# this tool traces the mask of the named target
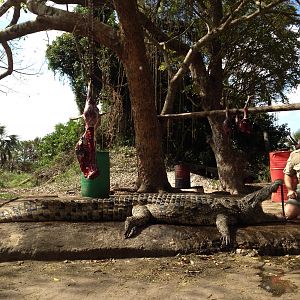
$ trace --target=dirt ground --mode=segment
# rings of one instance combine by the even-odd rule
[[[300,255],[289,255],[278,257],[261,257],[253,250],[243,250],[237,249],[237,253],[220,253],[212,255],[178,255],[174,257],[154,258],[109,259],[101,260],[29,261],[0,262],[0,299],[10,300],[29,299],[47,300],[54,299],[68,300],[97,299],[194,299],[228,299],[232,300],[249,299],[300,299]],[[2,192],[11,192],[18,195],[23,194],[53,194],[74,195],[80,193],[79,180],[74,180],[74,184],[67,183],[66,187],[47,184],[33,189],[21,189],[2,190]],[[136,170],[125,165],[120,169],[121,163],[112,161],[111,176],[111,186],[113,190],[124,186],[133,188],[136,175]],[[211,192],[219,189],[215,182],[203,179],[198,176],[191,176],[192,186],[203,186],[205,192]],[[129,153],[122,153],[121,162],[130,158],[135,161],[134,156]],[[169,180],[174,185],[174,172],[169,172]],[[122,186],[118,186],[121,181]]]
[[[0,299],[73,299],[211,299],[299,299],[300,293],[300,256],[266,257],[258,257],[253,250],[246,253],[223,253],[212,255],[193,255],[162,258],[140,258],[132,259],[47,262],[39,261],[24,261],[0,263]]]

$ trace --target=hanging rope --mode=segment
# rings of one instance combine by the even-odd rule
[[[85,132],[76,145],[75,149],[76,155],[80,165],[81,170],[86,178],[92,179],[97,177],[99,174],[96,158],[96,148],[95,131],[99,123],[100,118],[99,111],[97,104],[94,97],[94,88],[93,84],[94,78],[94,65],[95,57],[93,33],[94,26],[93,17],[93,4],[92,0],[88,0],[88,29],[87,33],[88,37],[88,54],[89,64],[88,68],[89,72],[89,79],[87,91],[87,96],[85,106],[83,113],[83,118],[85,122]]]
[[[88,25],[88,30],[87,34],[88,38],[88,53],[89,63],[88,61],[89,66],[88,70],[89,74],[88,75],[91,82],[92,92],[91,96],[93,97],[94,92],[93,89],[95,81],[95,60],[96,62],[95,55],[95,48],[94,35],[93,37],[94,31],[94,5],[92,0],[88,0],[88,15],[87,13],[88,18],[87,27]]]

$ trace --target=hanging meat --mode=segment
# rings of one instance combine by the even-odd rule
[[[252,133],[253,127],[253,126],[248,117],[248,109],[246,108],[244,108],[244,114],[243,119],[240,120],[238,124],[239,130],[244,133],[248,134]]]
[[[238,110],[235,117],[235,123],[236,127],[240,132],[248,134],[252,133],[253,128],[253,124],[250,121],[248,117],[248,106],[250,101],[253,96],[249,96],[248,95],[247,100],[243,109],[244,114],[242,119],[240,119]]]
[[[83,113],[83,118],[85,122],[85,132],[76,145],[75,150],[77,158],[79,162],[80,168],[86,178],[91,179],[95,178],[99,175],[99,171],[97,166],[96,157],[96,151],[95,130],[98,124],[99,120],[99,110],[94,99],[93,100],[91,82],[89,82],[87,96],[85,106]]]

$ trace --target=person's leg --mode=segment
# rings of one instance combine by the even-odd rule
[[[296,216],[300,216],[300,201],[298,201],[295,199],[290,199],[286,202],[285,209],[285,214],[287,219],[294,219],[298,217]]]

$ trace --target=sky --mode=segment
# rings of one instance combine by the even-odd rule
[[[9,76],[0,81],[0,124],[5,126],[8,134],[16,134],[22,140],[27,140],[45,136],[45,135],[54,131],[54,126],[59,123],[66,123],[71,118],[79,115],[72,90],[68,84],[67,80],[60,79],[58,75],[55,76],[53,72],[49,70],[45,58],[45,52],[48,39],[52,39],[62,33],[56,32],[42,32],[30,35],[23,41],[17,44],[20,48],[17,52],[16,63],[15,68],[22,68],[22,72],[29,73],[35,75],[23,75],[17,74]]]
[[[300,110],[296,110],[294,111],[288,111],[280,112],[276,113],[278,118],[278,123],[279,125],[283,124],[287,124],[291,131],[291,133],[293,133],[299,130],[300,130]],[[288,95],[290,104],[291,103],[300,103],[300,84],[297,89],[292,92]]]
[[[16,63],[15,68],[22,68],[22,72],[34,74],[36,75],[23,75],[17,74],[9,76],[0,81],[0,125],[4,125],[8,134],[16,134],[22,140],[31,140],[37,137],[42,137],[54,131],[55,125],[59,123],[65,123],[72,117],[77,117],[79,113],[75,102],[73,93],[67,81],[60,79],[58,75],[55,76],[52,71],[48,70],[47,64],[45,58],[45,51],[48,42],[52,40],[61,33],[51,31],[47,33],[43,32],[30,35],[18,43],[17,47],[19,47],[15,61]],[[278,120],[278,125],[286,123],[291,130],[292,133],[300,129],[300,111],[292,111],[288,112],[280,112],[276,113]],[[300,102],[300,85],[298,89],[289,95],[290,103]]]

